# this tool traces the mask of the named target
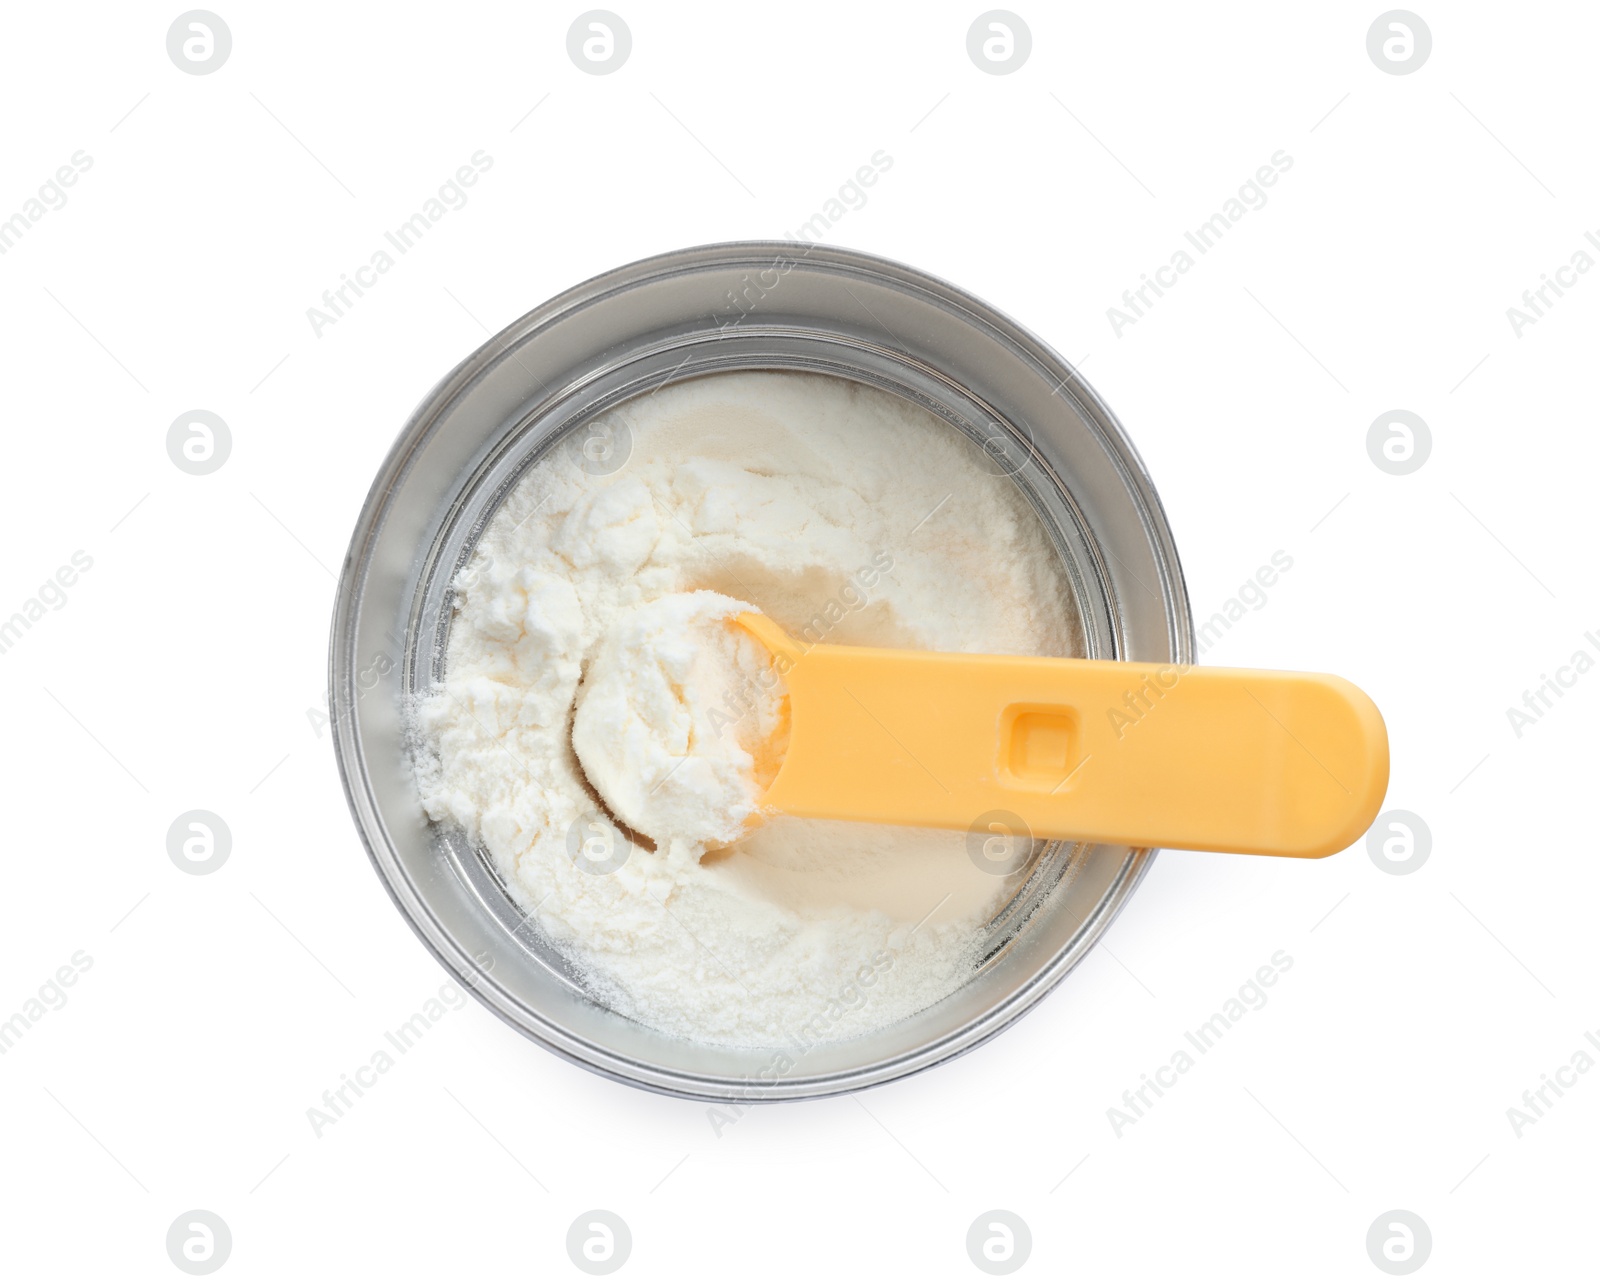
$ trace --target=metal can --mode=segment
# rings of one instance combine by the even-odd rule
[[[1190,610],[1174,542],[1151,480],[1118,422],[1074,368],[1040,340],[988,305],[943,281],[882,258],[810,243],[748,242],[705,246],[657,256],[593,278],[522,317],[473,353],[432,390],[405,425],[370,489],[341,572],[332,630],[329,680],[336,753],[349,805],[375,867],[401,912],[438,960],[493,1012],[541,1045],[606,1076],[651,1090],[715,1101],[778,1101],[850,1092],[928,1068],[989,1040],[1033,1006],[1083,958],[1132,893],[1153,857],[1149,850],[1057,843],[1043,847],[1016,893],[990,924],[973,973],[946,998],[905,1020],[851,1039],[796,1050],[719,1048],[674,1038],[619,1015],[588,997],[580,975],[519,908],[489,861],[462,837],[430,824],[420,807],[407,738],[407,706],[442,675],[454,579],[501,501],[532,464],[565,444],[587,452],[601,469],[617,431],[608,411],[667,382],[729,370],[814,371],[873,385],[921,405],[980,444],[986,466],[1011,478],[1038,513],[1061,559],[1087,657],[1190,663],[1195,658]]]

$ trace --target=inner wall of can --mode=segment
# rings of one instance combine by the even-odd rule
[[[581,979],[531,931],[480,857],[422,817],[406,750],[408,699],[436,674],[449,615],[448,583],[508,488],[564,435],[663,379],[752,367],[821,371],[874,384],[920,403],[981,442],[1001,431],[1019,452],[992,457],[1024,488],[1062,552],[1090,655],[1188,661],[1193,632],[1175,549],[1151,483],[1112,415],[1061,357],[983,302],[913,269],[855,252],[783,243],[739,243],[675,252],[606,273],[535,310],[483,345],[437,386],[408,422],[377,476],[354,534],[337,595],[330,662],[337,760],[358,830],[387,889],[428,949],[498,1016],[546,1048],[603,1075],[656,1091],[714,1100],[799,1099],[857,1090],[932,1066],[989,1039],[1031,1007],[1079,961],[1132,893],[1150,855],[1101,845],[1082,853],[1063,845],[1039,867],[996,928],[996,952],[965,986],[918,1015],[856,1039],[809,1050],[801,1066],[769,1078],[770,1051],[732,1050],[673,1040],[587,1001]],[[725,302],[753,278],[781,282],[754,313],[728,323]]]
[[[822,374],[870,385],[921,405],[977,444],[991,472],[1012,479],[1035,509],[1064,569],[1084,655],[1093,658],[1118,656],[1117,621],[1102,574],[1103,557],[1075,505],[1036,453],[1031,427],[1015,425],[941,374],[906,362],[900,355],[847,336],[804,327],[742,330],[736,337],[701,330],[652,346],[628,360],[612,362],[562,399],[514,426],[466,487],[419,580],[419,597],[406,651],[407,688],[416,698],[444,679],[454,600],[452,584],[503,502],[531,469],[554,453],[580,444],[591,425],[638,397],[683,380],[733,371],[776,370]],[[584,992],[580,973],[538,931],[507,888],[492,857],[459,833],[450,836],[445,847],[452,866],[506,933],[568,987]],[[1013,894],[988,923],[977,956],[981,967],[990,967],[1089,850],[1085,845],[1055,842],[1039,845]]]

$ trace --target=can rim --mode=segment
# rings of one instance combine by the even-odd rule
[[[1060,383],[1090,422],[1139,514],[1159,577],[1171,656],[1155,659],[1192,662],[1195,649],[1192,618],[1178,554],[1160,499],[1140,456],[1113,413],[1066,359],[1010,317],[942,278],[877,255],[798,241],[744,241],[706,244],[640,259],[588,278],[511,322],[460,361],[418,402],[386,455],[363,502],[341,569],[331,627],[329,661],[330,709],[351,710],[358,699],[355,647],[363,587],[391,497],[451,406],[514,346],[610,295],[693,270],[769,263],[786,255],[848,275],[875,278],[925,296],[992,334]],[[1151,865],[1154,850],[1130,850],[1097,907],[1068,942],[1026,985],[968,1022],[896,1057],[847,1071],[790,1077],[755,1093],[747,1082],[649,1065],[590,1041],[546,1019],[477,966],[436,916],[404,867],[375,799],[356,718],[335,718],[334,748],[341,784],[368,856],[396,907],[440,964],[503,1021],[548,1050],[611,1079],[661,1093],[712,1102],[801,1100],[847,1093],[931,1068],[987,1043],[1040,1002],[1079,963],[1124,907]]]

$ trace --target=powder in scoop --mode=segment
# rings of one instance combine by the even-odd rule
[[[772,781],[780,764],[787,716],[781,681],[764,647],[730,619],[755,606],[705,590],[660,597],[620,617],[603,640],[578,697],[571,741],[588,780],[619,820],[663,846],[681,845],[685,857],[698,858],[708,849],[730,845],[752,828],[761,794]]]

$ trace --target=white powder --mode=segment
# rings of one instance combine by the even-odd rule
[[[428,815],[463,827],[489,854],[518,900],[579,969],[598,1000],[659,1030],[705,1043],[806,1048],[892,1023],[949,994],[970,972],[981,929],[1013,889],[969,861],[965,833],[775,817],[741,834],[767,734],[782,731],[779,708],[740,683],[752,663],[724,618],[754,604],[799,640],[946,651],[1071,655],[1076,632],[1055,554],[1028,503],[964,436],[904,400],[828,376],[742,372],[686,381],[624,406],[632,453],[613,474],[590,474],[563,450],[534,466],[493,518],[459,582],[444,683],[419,709],[419,778]],[[579,755],[624,825],[640,833],[625,865],[609,874],[589,874],[569,856],[569,833],[598,808]],[[740,729],[685,759],[696,711],[719,698]]]
[[[708,590],[661,597],[620,616],[610,629],[585,677],[573,722],[572,743],[587,778],[617,819],[685,859],[698,859],[708,848],[732,845],[752,828],[760,798],[780,764],[787,716],[779,678],[763,646],[730,619],[756,607]]]

